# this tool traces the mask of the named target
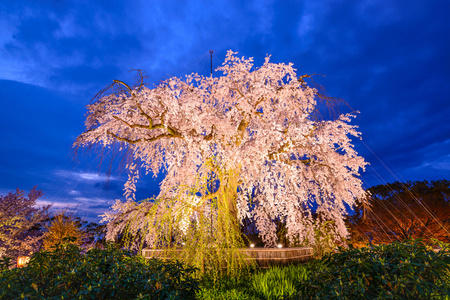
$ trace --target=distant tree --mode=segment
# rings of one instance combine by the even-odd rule
[[[364,243],[371,242],[376,244],[389,243],[395,241],[401,241],[411,238],[423,238],[427,240],[434,238],[444,242],[450,242],[450,181],[446,180],[436,181],[419,181],[403,183],[399,182],[375,186],[368,189],[368,203],[357,207],[354,215],[348,218],[354,242]]]
[[[84,243],[86,238],[85,233],[79,221],[75,219],[74,215],[69,213],[66,211],[62,211],[57,214],[52,218],[50,220],[49,224],[45,226],[47,231],[44,235],[42,247],[46,250],[49,250],[58,244],[62,243],[64,238],[71,238],[71,243],[80,246]]]
[[[44,225],[46,232],[43,239],[43,248],[47,250],[59,243],[61,243],[64,238],[71,238],[71,242],[79,246],[88,247],[95,247],[105,241],[105,229],[106,225],[100,225],[96,223],[83,220],[72,212],[65,210],[63,210],[47,220],[46,225]]]
[[[106,242],[106,225],[101,225],[97,223],[93,222],[89,222],[82,220],[78,217],[76,218],[82,225],[86,235],[86,242],[90,245],[91,245],[95,247]]]
[[[34,187],[26,197],[24,192],[18,189],[14,192],[10,192],[5,196],[0,196],[0,252],[7,256],[16,257],[22,255],[26,255],[38,251],[43,237],[42,232],[41,222],[48,218],[51,205],[47,205],[39,207],[37,205],[36,200],[42,196],[43,192]]]

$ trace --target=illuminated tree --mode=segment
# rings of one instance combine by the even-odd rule
[[[45,250],[49,250],[54,247],[58,244],[62,243],[65,238],[69,239],[70,237],[71,241],[70,242],[76,245],[81,246],[86,238],[86,234],[82,227],[82,225],[78,219],[73,215],[66,212],[68,211],[62,211],[52,218],[50,219],[49,224],[45,226],[47,231],[44,236],[42,245]]]
[[[14,192],[10,192],[5,196],[0,196],[0,254],[15,257],[22,255],[28,255],[38,250],[41,244],[42,234],[40,223],[48,217],[50,205],[37,207],[36,200],[44,194],[35,187],[25,197],[25,192],[18,189]]]
[[[422,238],[428,240],[434,238],[444,242],[450,243],[450,181],[446,180],[436,181],[419,181],[403,183],[397,182],[371,187],[368,191],[370,195],[368,203],[370,206],[356,206],[355,214],[349,218],[351,228],[355,239],[359,239],[362,244],[370,242],[377,244],[390,243],[394,241],[401,241],[411,238]]]
[[[276,220],[282,220],[286,227],[286,235],[290,243],[314,242],[314,227],[317,223],[312,216],[312,206],[317,204],[317,212],[335,224],[333,230],[334,237],[338,239],[348,236],[344,221],[346,205],[353,206],[356,200],[364,195],[358,171],[364,170],[366,163],[353,148],[350,136],[360,136],[355,127],[349,124],[352,114],[341,115],[332,119],[317,119],[317,112],[330,104],[318,98],[317,90],[306,85],[308,76],[298,76],[292,64],[270,64],[268,56],[261,68],[253,68],[253,59],[239,58],[230,50],[223,65],[217,69],[224,74],[219,77],[203,77],[193,73],[184,79],[173,77],[153,88],[148,88],[141,80],[134,88],[116,80],[89,105],[85,132],[78,137],[75,146],[79,147],[94,145],[129,152],[133,161],[126,165],[130,178],[125,185],[126,202],[117,202],[105,217],[112,224],[108,229],[110,239],[127,229],[142,237],[148,245],[157,245],[157,232],[170,233],[170,241],[184,238],[183,243],[193,239],[185,238],[191,228],[208,228],[210,246],[234,239],[226,232],[247,217],[254,221],[260,236],[267,246],[273,246],[277,243]],[[155,202],[136,203],[133,195],[140,168],[155,175],[162,171],[166,175],[160,185],[161,191]],[[162,215],[168,217],[161,222]]]

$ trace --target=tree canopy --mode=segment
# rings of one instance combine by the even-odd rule
[[[220,207],[237,221],[248,217],[254,221],[261,237],[267,246],[274,246],[277,240],[275,219],[281,219],[286,223],[287,235],[291,242],[307,240],[314,244],[312,208],[317,203],[317,211],[327,219],[334,221],[336,238],[348,236],[344,221],[347,205],[352,207],[356,200],[365,196],[358,173],[365,168],[366,162],[353,148],[351,136],[360,137],[356,127],[349,124],[355,114],[342,114],[336,118],[322,119],[316,117],[318,109],[330,104],[319,99],[317,89],[309,87],[306,80],[308,76],[298,76],[292,64],[271,63],[268,56],[261,67],[254,68],[252,58],[240,58],[230,50],[223,65],[216,70],[224,74],[218,77],[203,77],[193,73],[183,78],[173,77],[150,89],[142,80],[134,87],[117,80],[108,88],[101,92],[88,107],[86,130],[76,140],[75,147],[97,145],[129,152],[133,159],[126,167],[130,176],[125,186],[126,202],[116,202],[112,212],[106,214],[106,220],[125,221],[138,217],[134,225],[150,244],[154,243],[155,232],[149,229],[155,222],[146,220],[148,214],[138,209],[133,197],[141,170],[156,175],[162,171],[164,176],[157,199],[172,199],[158,209],[170,211],[171,216],[178,219],[180,227],[188,226],[206,214],[211,220],[211,225],[220,230],[219,213]],[[110,227],[109,234],[117,234],[119,230]]]
[[[394,241],[401,241],[412,238],[416,239],[421,238],[428,240],[432,238],[437,239],[443,242],[450,242],[450,180],[425,181],[409,181],[405,183],[397,182],[372,187],[368,189],[369,196],[368,207],[358,206],[355,211],[355,214],[349,218],[354,235],[358,235],[360,240],[368,242],[370,240],[376,244],[390,243]]]
[[[50,205],[39,207],[36,206],[36,200],[42,196],[43,192],[34,187],[26,196],[25,192],[18,189],[14,192],[11,192],[4,196],[0,196],[0,256],[4,255],[16,257],[20,255],[28,255],[38,250],[41,244],[42,234],[39,223],[48,218]]]
[[[79,218],[75,217],[73,213],[68,212],[67,209],[59,212],[49,220],[49,224],[45,225],[46,232],[44,235],[42,246],[45,250],[50,250],[60,244],[64,242],[64,239],[69,239],[71,243],[80,246],[87,241],[87,232],[82,228],[82,224]]]

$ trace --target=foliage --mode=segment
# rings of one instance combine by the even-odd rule
[[[189,265],[196,267],[201,274],[196,275],[201,276],[206,273],[210,276],[215,278],[225,273],[236,276],[241,272],[253,267],[254,263],[245,261],[244,256],[239,249],[244,247],[244,242],[235,220],[225,213],[219,214],[228,208],[220,206],[225,202],[216,203],[218,215],[212,220],[210,216],[202,214],[194,221],[186,219],[179,220],[185,216],[181,215],[172,215],[171,210],[167,208],[172,206],[174,200],[158,198],[132,205],[136,205],[138,209],[131,209],[121,214],[121,218],[146,221],[139,230],[132,229],[132,222],[128,221],[109,222],[108,228],[122,232],[120,241],[134,249],[142,250],[138,247],[140,241],[139,237],[144,227],[146,233],[153,231],[154,235],[146,235],[154,238],[154,241],[145,241],[150,245],[163,251],[161,255],[165,257],[170,257],[176,252],[176,258]],[[218,223],[221,231],[211,232],[216,227],[211,222]],[[180,230],[180,223],[184,225]],[[134,243],[138,244],[133,248]],[[145,214],[145,218],[140,217]]]
[[[346,245],[346,239],[337,239],[335,231],[336,231],[335,222],[332,220],[322,220],[320,215],[314,213],[314,222],[312,223],[313,235],[314,239],[306,239],[301,243],[298,242],[298,240],[290,241],[286,236],[285,223],[279,222],[277,225],[277,233],[279,242],[283,245],[288,245],[298,247],[312,247],[315,258],[320,258],[326,254],[331,252],[335,252],[338,248],[338,246]]]
[[[89,222],[80,218],[79,216],[76,216],[74,212],[68,212],[68,210],[64,210],[64,211],[60,213],[64,215],[62,221],[71,223],[82,233],[83,241],[83,246],[89,248],[96,247],[102,245],[105,241],[105,231],[106,225],[101,225],[97,223],[93,222]],[[47,220],[47,224],[54,221],[58,215],[53,216]]]
[[[83,244],[85,237],[85,232],[79,227],[81,227],[79,223],[77,223],[73,215],[66,212],[68,211],[64,211],[59,213],[51,219],[50,224],[45,226],[47,231],[44,236],[42,245],[44,249],[49,250],[54,247],[58,244],[62,243],[63,239],[68,238],[73,238],[72,241],[75,244],[79,246]]]
[[[279,299],[283,297],[291,297],[297,292],[296,285],[300,282],[302,282],[308,278],[308,269],[304,266],[299,266],[291,265],[283,268],[271,268],[264,272],[252,276],[251,284],[254,290],[264,297],[264,299]]]
[[[358,172],[367,164],[353,148],[350,136],[359,137],[359,132],[349,122],[355,115],[349,114],[327,119],[318,117],[320,107],[333,107],[330,98],[320,97],[317,90],[307,85],[308,75],[298,77],[292,64],[270,64],[268,56],[261,68],[253,69],[253,59],[239,58],[230,50],[224,63],[218,70],[224,73],[219,77],[202,77],[196,74],[189,75],[184,79],[174,77],[153,88],[148,88],[142,78],[134,88],[118,80],[99,94],[88,108],[86,131],[77,138],[76,147],[97,145],[103,148],[126,152],[132,162],[126,165],[129,175],[125,195],[128,201],[116,203],[104,220],[113,222],[108,231],[108,238],[113,239],[129,230],[150,246],[157,246],[162,231],[178,232],[176,242],[181,243],[183,238],[190,240],[185,230],[201,230],[192,241],[203,248],[220,244],[217,249],[235,248],[241,243],[239,223],[245,218],[251,219],[256,225],[258,233],[266,246],[273,246],[277,243],[276,220],[282,220],[286,225],[286,234],[289,240],[314,240],[312,204],[318,204],[318,211],[334,222],[334,234],[339,238],[348,236],[343,218],[346,213],[345,204],[351,206],[364,194]],[[135,204],[134,194],[141,169],[156,175],[163,170],[165,177],[161,184],[161,192],[154,204],[159,206],[157,214],[147,214],[150,205],[146,203]],[[158,226],[160,217],[175,226]]]
[[[387,245],[375,246],[371,248],[364,248],[348,250],[341,249],[341,252],[326,255],[323,260],[327,268],[318,269],[312,268],[308,280],[298,285],[300,299],[434,299],[442,299],[443,295],[450,296],[450,248],[445,248],[438,252],[431,251],[421,240],[410,240],[402,243],[397,242]]]
[[[26,267],[13,269],[0,274],[0,299],[7,299],[155,299],[193,299],[199,283],[191,277],[193,269],[184,267],[178,262],[164,262],[154,259],[146,261],[142,256],[134,256],[129,252],[118,249],[112,244],[108,244],[105,250],[97,249],[91,249],[86,254],[82,254],[81,249],[72,243],[65,242],[59,245],[52,251],[42,251],[34,254]]]
[[[14,193],[10,192],[5,196],[0,196],[0,257],[3,255],[14,257],[22,255],[28,255],[38,250],[40,246],[42,237],[42,231],[39,223],[48,217],[50,205],[38,207],[36,201],[44,194],[34,186],[26,197],[24,191],[17,189]]]
[[[335,230],[334,226],[333,221],[327,221],[323,222],[316,222],[315,225],[316,225],[314,229],[315,239],[310,243],[306,240],[305,246],[310,246],[313,248],[313,252],[316,258],[321,258],[328,253],[335,252],[337,248],[337,242],[341,242],[335,240],[333,232]]]
[[[378,246],[371,249],[367,248],[352,250],[341,249],[340,253],[327,255],[322,259],[313,260],[303,265],[293,265],[286,267],[276,267],[265,270],[259,269],[248,275],[237,278],[224,277],[215,282],[205,280],[201,282],[200,290],[197,294],[199,299],[225,299],[229,300],[246,299],[252,300],[261,299],[450,299],[448,292],[450,287],[449,258],[449,245],[434,239],[435,244],[440,247],[441,252],[436,253],[428,246],[419,241],[408,241],[385,246]],[[339,296],[333,291],[341,288],[346,290]],[[413,293],[401,292],[401,285],[407,289]],[[363,288],[366,293],[359,293]],[[394,290],[396,283],[399,288]],[[439,293],[445,295],[440,298]]]
[[[400,241],[411,238],[422,238],[426,240],[433,238],[446,242],[450,242],[450,181],[446,180],[436,181],[419,181],[403,183],[399,182],[375,186],[368,189],[370,207],[364,206],[358,206],[355,211],[355,215],[351,216],[349,219],[355,242],[359,239],[360,243],[366,243],[370,241],[375,244],[382,243],[389,243],[393,241]]]
[[[14,263],[13,259],[10,257],[6,256],[2,256],[1,258],[0,256],[0,273],[1,273],[8,270],[13,267]]]
[[[106,242],[105,236],[106,232],[106,225],[101,225],[97,223],[93,222],[88,222],[78,217],[75,217],[75,221],[77,222],[84,231],[87,239],[87,243],[95,247],[102,244]]]
[[[207,300],[214,300],[218,299],[229,300],[233,300],[288,299],[292,298],[297,293],[297,283],[306,281],[310,273],[309,270],[311,263],[300,265],[291,265],[283,267],[272,267],[266,270],[261,269],[237,278],[232,278],[225,276],[215,283],[208,279],[202,281],[200,290],[197,294],[198,299]]]

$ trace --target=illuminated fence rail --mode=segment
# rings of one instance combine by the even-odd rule
[[[283,265],[304,263],[313,258],[313,249],[309,247],[296,247],[292,248],[257,248],[239,249],[249,257],[247,259],[256,261],[257,265],[261,268],[267,268],[274,265]],[[175,259],[182,254],[183,249],[170,250],[148,249],[142,249],[142,255],[148,259],[153,257],[165,259],[170,258]]]
[[[304,263],[308,261],[313,258],[313,249],[309,247],[295,247],[293,248],[260,248],[242,249],[243,252],[248,255],[249,259],[254,259],[257,263],[259,267],[263,268],[267,268],[273,265],[284,265],[293,264]]]

